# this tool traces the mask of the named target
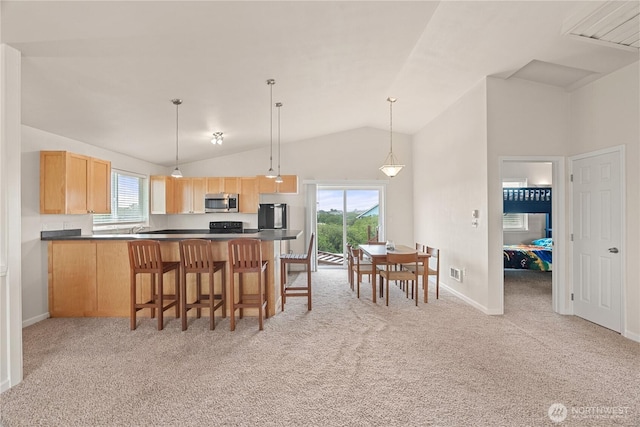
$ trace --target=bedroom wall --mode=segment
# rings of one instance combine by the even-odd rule
[[[502,179],[516,179],[520,180],[525,179],[529,186],[550,186],[552,183],[552,164],[547,162],[525,162],[505,161],[502,166]],[[544,237],[546,236],[546,214],[528,214],[528,230],[521,231],[511,230],[503,230],[503,243],[508,245],[519,244],[530,244],[532,240]]]
[[[40,240],[40,231],[47,230],[69,228],[80,228],[83,234],[92,234],[92,215],[41,215],[39,211],[39,150],[64,150],[112,161],[112,168],[149,175],[163,173],[166,168],[96,147],[82,142],[53,134],[23,124],[21,130],[22,136],[21,173],[22,197],[22,257],[31,261],[22,265],[22,314],[23,326],[27,326],[48,317],[47,243]],[[165,227],[166,222],[160,215],[151,221],[151,227]]]
[[[625,217],[626,238],[624,254],[626,312],[623,335],[640,342],[640,273],[640,227],[638,223],[640,215],[640,146],[640,70],[637,62],[596,81],[572,93],[570,97],[571,113],[570,119],[571,131],[567,152],[569,156],[586,153],[614,146],[625,145]]]
[[[413,158],[427,166],[423,168],[414,168],[414,216],[415,240],[440,249],[441,284],[483,312],[491,313],[488,299],[487,196],[486,83],[483,79],[460,99],[414,136]],[[449,278],[449,267],[463,268],[463,279],[460,283]],[[479,210],[479,224],[477,228],[471,225],[471,210]]]

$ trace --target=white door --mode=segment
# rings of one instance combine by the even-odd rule
[[[573,178],[573,305],[575,315],[618,332],[621,332],[622,304],[622,224],[621,153],[617,151],[575,159],[572,164]]]

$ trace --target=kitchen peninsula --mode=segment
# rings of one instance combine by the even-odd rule
[[[213,233],[202,230],[162,230],[155,232],[135,234],[104,234],[80,235],[80,230],[65,230],[58,232],[42,232],[41,240],[48,241],[48,272],[49,312],[51,317],[129,317],[130,272],[127,241],[138,239],[150,239],[160,241],[163,261],[179,260],[179,241],[186,239],[204,239],[213,241],[213,254],[216,259],[227,261],[228,257],[227,241],[237,238],[262,240],[262,259],[268,261],[267,274],[267,295],[269,316],[273,316],[280,305],[279,285],[280,277],[279,255],[286,250],[286,241],[296,239],[302,234],[302,230],[263,230],[253,233],[233,234]],[[175,287],[174,276],[168,273],[165,277],[165,286],[169,293]],[[191,281],[196,282],[192,274],[188,279],[187,287],[192,288]],[[227,264],[227,287],[230,281],[229,268]],[[245,282],[251,287],[253,277]],[[246,315],[253,315],[249,309]]]

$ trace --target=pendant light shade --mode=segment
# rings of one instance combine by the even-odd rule
[[[270,148],[270,166],[267,172],[266,177],[271,179],[276,178],[275,170],[274,172],[273,167],[273,86],[275,83],[275,79],[268,79],[267,82],[270,88]]]
[[[282,183],[283,179],[280,173],[281,164],[280,163],[281,144],[281,140],[280,113],[280,108],[284,105],[280,102],[278,102],[274,105],[277,107],[278,114],[277,115],[278,127],[277,132],[278,132],[277,136],[278,142],[278,173],[275,179],[276,184],[277,183]]]
[[[396,101],[396,98],[389,97],[387,100],[389,102],[390,110],[390,151],[385,160],[384,164],[379,169],[389,177],[391,178],[396,176],[404,167],[405,165],[399,163],[397,159],[393,153],[393,132],[392,109],[393,105]]]
[[[179,119],[178,112],[179,106],[182,102],[182,100],[180,99],[174,99],[170,101],[176,106],[176,159],[175,163],[176,165],[174,170],[171,175],[171,176],[176,178],[180,178],[183,176],[178,166],[178,146],[179,148],[178,139],[178,117]]]

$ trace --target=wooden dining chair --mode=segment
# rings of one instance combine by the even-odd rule
[[[432,247],[426,246],[426,251],[430,256],[429,260],[428,273],[429,276],[436,276],[436,298],[439,299],[439,282],[440,264],[439,249]]]
[[[386,283],[385,302],[388,307],[389,299],[389,283],[392,281],[404,281],[412,283],[412,295],[414,287],[416,290],[416,295],[415,302],[417,306],[417,285],[419,276],[418,273],[418,257],[417,252],[402,252],[404,253],[389,252],[387,255],[387,262],[384,266],[385,268],[379,272],[381,289],[384,288],[385,280],[386,278]],[[414,267],[411,270],[403,267],[407,265],[411,265]]]
[[[230,309],[230,330],[235,331],[235,311],[239,309],[239,318],[243,318],[244,308],[258,308],[258,314],[259,330],[263,330],[263,319],[269,315],[268,309],[266,288],[267,284],[267,269],[268,261],[262,260],[261,240],[257,239],[233,239],[228,241],[228,259],[230,270],[229,303]],[[244,284],[244,279],[246,274],[257,274],[257,288],[255,293],[247,293]],[[235,275],[238,274],[238,300],[236,303],[235,290]]]
[[[363,259],[362,252],[359,248],[350,247],[350,257],[352,260],[352,266],[350,272],[351,283],[356,283],[357,294],[357,298],[361,297],[360,296],[360,284],[362,281],[363,276],[367,275],[371,281],[373,271],[371,262]]]
[[[128,247],[130,266],[130,330],[136,330],[136,315],[138,311],[146,308],[150,308],[150,317],[153,318],[158,310],[157,329],[162,330],[164,325],[163,316],[164,311],[175,306],[175,317],[180,318],[180,263],[176,261],[162,261],[159,240],[137,240],[128,242]],[[150,289],[149,298],[142,297],[143,301],[138,303],[137,274],[150,274]],[[175,292],[170,294],[165,293],[164,274],[171,271],[175,271]],[[166,300],[171,302],[165,304]]]
[[[181,280],[181,303],[182,331],[187,330],[187,310],[196,309],[196,318],[201,318],[201,308],[209,308],[209,316],[210,330],[215,330],[214,313],[220,307],[222,317],[226,318],[226,261],[215,260],[212,253],[211,241],[202,239],[186,239],[179,241],[180,256],[182,269]],[[187,287],[187,274],[195,274],[195,300],[188,302]],[[220,272],[221,281],[219,294],[215,292],[215,272]],[[203,292],[201,275],[205,273],[208,277],[208,292]]]
[[[314,239],[314,233],[312,233],[310,239],[307,254],[301,254],[291,253],[280,255],[281,279],[280,288],[281,286],[282,311],[284,311],[287,297],[307,297],[307,304],[309,312],[312,308],[312,292],[311,269],[311,264]],[[306,286],[286,286],[287,276],[287,264],[301,264],[305,265],[307,276],[307,282]]]

